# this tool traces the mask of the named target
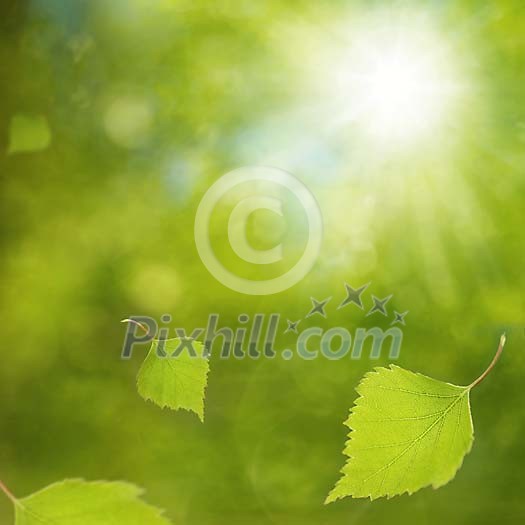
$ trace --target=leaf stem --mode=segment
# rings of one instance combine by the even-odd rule
[[[481,383],[489,374],[492,370],[499,359],[502,353],[506,340],[506,335],[505,333],[501,336],[499,345],[495,355],[491,362],[487,368],[475,381],[470,384],[468,388],[471,389],[475,387]]]
[[[130,323],[135,325],[139,327],[147,334],[149,334],[149,329],[143,324],[133,319],[128,318],[126,319],[121,320],[121,323]]]
[[[0,479],[0,490],[15,504],[17,504],[18,500],[17,499],[2,481]]]

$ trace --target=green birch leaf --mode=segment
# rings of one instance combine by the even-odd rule
[[[390,368],[377,368],[372,372],[367,373],[356,390],[360,394],[345,424],[351,431],[344,453],[350,458],[342,470],[343,475],[327,498],[327,503],[346,496],[378,498],[383,496],[392,497],[406,492],[410,494],[426,486],[440,487],[450,481],[461,466],[464,456],[470,451],[473,441],[473,427],[471,418],[469,397],[470,387],[462,387],[439,381],[392,365]]]
[[[344,453],[349,459],[341,471],[343,475],[329,494],[325,504],[347,496],[358,498],[369,497],[373,499],[413,493],[426,486],[440,487],[453,479],[463,462],[464,457],[471,449],[474,437],[470,406],[470,391],[484,380],[496,364],[503,350],[506,339],[502,334],[497,351],[491,363],[481,376],[468,386],[458,386],[405,370],[395,365],[385,368],[380,367],[366,374],[356,390],[360,396],[356,401],[345,424],[350,430]]]
[[[137,386],[139,394],[146,400],[150,400],[162,408],[168,407],[174,410],[183,409],[195,412],[203,422],[204,419],[204,400],[210,361],[204,355],[204,345],[197,341],[190,341],[195,352],[190,352],[187,347],[178,353],[181,340],[177,338],[162,341],[154,340],[147,356],[139,371],[137,379]]]
[[[73,479],[53,484],[21,500],[14,499],[15,511],[15,525],[145,525],[170,525],[170,521],[163,517],[162,511],[144,502],[141,498],[143,491],[134,485],[122,482],[88,482]]]

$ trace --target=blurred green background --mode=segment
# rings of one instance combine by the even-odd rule
[[[19,497],[66,477],[129,481],[146,488],[148,501],[165,509],[174,524],[377,524],[386,522],[436,524],[522,523],[525,519],[524,375],[525,63],[525,6],[521,0],[387,1],[119,0],[4,0],[1,5],[0,88],[0,207],[2,361],[0,367],[0,477]],[[372,502],[348,499],[325,507],[323,501],[344,462],[345,419],[361,374],[389,358],[333,361],[212,359],[203,425],[193,413],[162,411],[136,395],[135,376],[147,348],[136,352],[130,362],[119,359],[125,328],[118,321],[131,315],[174,315],[172,326],[201,327],[211,312],[219,312],[223,323],[234,323],[239,314],[277,311],[289,319],[305,317],[311,298],[332,296],[331,309],[344,298],[343,281],[356,286],[372,281],[371,291],[380,297],[393,293],[390,309],[409,310],[399,365],[457,384],[468,384],[488,365],[503,329],[509,338],[499,366],[472,396],[476,442],[455,480],[440,490],[425,489],[412,496]],[[241,296],[218,283],[201,264],[193,238],[193,220],[199,201],[211,183],[233,168],[251,164],[273,165],[288,170],[306,184],[318,200],[326,228],[320,258],[305,280],[277,296]],[[348,66],[337,58],[354,45],[355,29],[377,17],[402,32],[432,27],[458,80],[458,96],[428,135],[396,149],[370,139],[355,122],[339,118],[356,100],[333,92],[336,77]],[[349,328],[373,324],[361,311],[341,309],[336,320]],[[0,523],[13,523],[11,504],[0,497]],[[272,243],[263,219],[253,233]]]

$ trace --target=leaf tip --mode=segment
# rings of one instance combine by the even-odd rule
[[[327,505],[334,502],[338,499],[338,496],[333,493],[335,489],[331,491],[325,499],[323,503],[325,504],[323,505]]]

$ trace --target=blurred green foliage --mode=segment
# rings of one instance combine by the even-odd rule
[[[524,341],[525,85],[525,12],[522,0],[383,2],[348,1],[116,0],[5,0],[0,6],[1,46],[0,208],[2,359],[0,370],[0,477],[19,497],[67,476],[128,481],[147,488],[147,501],[164,508],[175,524],[331,524],[400,522],[439,524],[522,523],[525,517],[523,378],[525,371]],[[388,362],[386,354],[379,361],[221,360],[212,357],[204,426],[191,414],[161,410],[137,396],[134,377],[148,348],[128,362],[119,359],[124,330],[118,320],[133,315],[173,314],[173,326],[202,327],[210,312],[219,312],[223,323],[235,323],[239,314],[278,311],[290,319],[301,318],[310,307],[309,296],[344,298],[344,280],[356,286],[372,280],[376,295],[395,294],[390,306],[410,311],[399,365],[458,384],[468,384],[488,363],[503,329],[508,331],[508,344],[499,366],[473,396],[476,443],[456,479],[444,488],[388,501],[347,500],[325,507],[321,504],[344,462],[341,450],[346,431],[342,424],[356,395],[353,389],[366,369]],[[320,72],[326,46],[345,50],[354,19],[373,9],[401,10],[412,9],[434,23],[452,48],[469,88],[459,110],[426,146],[394,155],[363,143],[352,126],[330,129],[335,109],[321,87],[332,80]],[[272,164],[295,173],[317,197],[325,222],[324,246],[316,266],[301,283],[277,296],[255,297],[236,294],[215,281],[200,262],[193,239],[193,219],[198,202],[210,184],[229,170],[245,164]],[[49,145],[41,151],[9,151],[10,130],[21,114],[34,123],[45,117],[51,135]],[[371,325],[358,311],[342,310],[338,320],[349,325]],[[13,522],[8,499],[0,500],[0,522]]]

